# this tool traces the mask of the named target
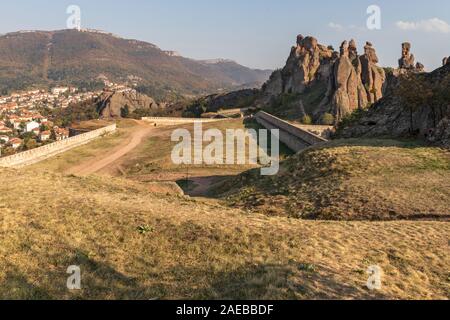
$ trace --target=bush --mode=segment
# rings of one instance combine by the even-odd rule
[[[305,115],[302,119],[301,122],[306,125],[311,125],[312,123],[312,119],[309,115]]]
[[[325,113],[322,117],[321,122],[323,125],[334,125],[335,121],[335,119],[333,115],[329,113]]]

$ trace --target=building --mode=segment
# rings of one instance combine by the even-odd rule
[[[9,128],[5,126],[0,126],[0,134],[11,134],[13,132],[12,129]]]
[[[51,91],[53,95],[59,95],[65,93],[69,91],[69,88],[67,87],[55,87],[54,89],[53,87]]]
[[[31,121],[25,124],[24,132],[33,132],[34,129],[39,129],[40,125],[38,122],[34,121]]]
[[[43,142],[49,140],[51,136],[51,132],[49,131],[44,131],[39,134],[39,140]]]
[[[54,127],[54,131],[55,135],[57,141],[65,140],[65,139],[69,138],[69,130],[67,129],[56,127]]]
[[[18,149],[22,144],[23,143],[22,139],[18,138],[13,138],[9,141],[9,145],[14,149]]]

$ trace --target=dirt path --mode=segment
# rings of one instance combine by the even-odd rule
[[[153,128],[145,124],[139,123],[139,126],[136,127],[136,131],[132,132],[131,136],[127,140],[121,144],[116,148],[106,155],[101,156],[81,164],[68,170],[67,174],[84,175],[88,175],[96,173],[109,166],[136,148],[142,141],[145,137],[149,136]]]

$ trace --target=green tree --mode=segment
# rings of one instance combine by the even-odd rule
[[[432,108],[434,92],[432,85],[421,76],[423,75],[412,74],[408,74],[401,77],[399,85],[397,89],[397,94],[400,98],[403,104],[405,109],[409,111],[410,115],[410,133],[412,136],[415,132],[414,123],[414,114],[419,108],[428,106]]]

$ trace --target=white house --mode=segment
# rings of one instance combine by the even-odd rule
[[[55,87],[54,89],[53,87],[51,91],[53,95],[59,95],[68,91],[69,91],[69,88],[67,87]]]
[[[24,132],[31,132],[35,129],[39,129],[40,125],[38,122],[34,121],[29,121],[31,122],[26,123],[24,130]]]
[[[39,137],[40,141],[47,141],[49,140],[51,136],[51,132],[49,131],[44,131],[40,133]]]

